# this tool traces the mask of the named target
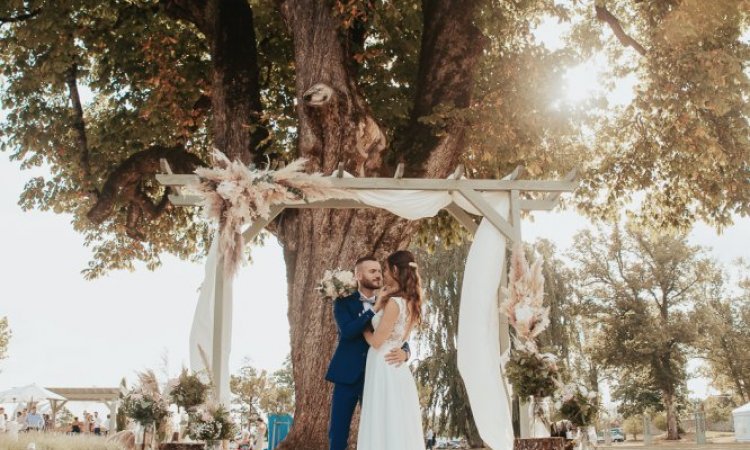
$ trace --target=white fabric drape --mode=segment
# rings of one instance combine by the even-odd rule
[[[216,278],[219,259],[219,252],[218,239],[215,239],[210,248],[206,261],[204,280],[201,286],[190,335],[190,365],[193,372],[213,376],[214,372],[211,367],[213,363],[213,341]],[[228,361],[231,348],[232,316],[232,282],[231,278],[225,278],[223,283],[222,308],[222,326],[221,347],[222,351],[221,360],[221,376],[219,380],[212,380],[218,385],[218,393],[220,402],[225,405],[230,405],[230,397]]]
[[[488,220],[483,219],[474,238],[466,264],[459,320],[458,345],[458,367],[466,386],[474,418],[481,437],[493,450],[511,450],[513,446],[513,435],[508,397],[502,377],[499,341],[499,315],[497,297],[501,275],[504,270],[506,239]],[[419,191],[389,190],[363,191],[356,190],[358,200],[370,206],[387,210],[396,215],[412,220],[433,216],[452,202],[471,213],[479,214],[460,194],[446,191]],[[193,353],[200,345],[211,362],[211,330],[213,323],[213,289],[202,289],[191,336],[191,365],[196,368]],[[228,379],[228,360],[230,317],[226,314],[231,308],[231,292],[225,293],[225,318],[224,333],[227,337],[223,347],[222,372]],[[508,192],[481,194],[504,218],[508,218],[509,202]],[[213,285],[216,272],[218,246],[212,245],[207,264],[205,286],[209,287]],[[223,283],[231,288],[231,279]]]

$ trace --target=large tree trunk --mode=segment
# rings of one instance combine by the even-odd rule
[[[667,440],[678,440],[680,439],[676,412],[676,408],[674,402],[674,396],[672,393],[668,393],[664,392],[663,396],[667,419]]]
[[[337,267],[350,268],[358,257],[370,253],[382,259],[388,252],[408,246],[415,225],[381,211],[365,210],[348,211],[288,210],[277,221],[277,235],[283,247],[287,269],[291,350],[295,383],[296,405],[294,426],[280,449],[323,450],[328,448],[328,430],[332,386],[323,379],[336,343],[336,332],[331,305],[323,303],[313,290],[324,270]],[[357,86],[348,55],[349,42],[334,13],[332,1],[286,0],[279,3],[294,41],[300,155],[309,159],[309,169],[330,172],[341,162],[345,162],[348,170],[359,175],[376,175],[382,171],[382,155],[386,148],[385,134],[373,117]],[[441,99],[462,106],[468,105],[473,81],[473,70],[478,50],[457,55],[445,51],[428,59],[429,69],[442,68],[442,73],[421,77],[423,86],[416,102],[423,106],[413,114],[428,114],[437,103],[436,92],[446,93]],[[439,161],[433,160],[431,150],[412,162],[417,170],[430,176],[444,176],[450,172],[464,146],[464,130],[456,128],[434,143],[432,151],[440,149]],[[432,9],[441,11],[440,22],[426,26],[425,34],[444,34],[448,28],[458,42],[467,43],[480,35],[473,26],[462,30],[452,22],[472,15],[471,2],[439,1],[430,3]],[[458,79],[461,86],[453,91],[449,89]],[[464,38],[460,31],[468,31],[472,37]],[[458,15],[452,8],[462,9]],[[352,435],[358,427],[353,423]]]

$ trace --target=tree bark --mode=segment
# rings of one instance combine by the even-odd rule
[[[231,159],[239,159],[246,163],[259,163],[263,161],[262,143],[268,134],[261,122],[261,106],[257,57],[257,47],[252,10],[247,0],[209,0],[206,5],[204,18],[211,42],[212,74],[212,97],[213,129],[215,146]]]
[[[332,314],[332,305],[323,303],[313,291],[325,268],[350,268],[358,257],[370,253],[381,259],[390,251],[406,248],[416,225],[381,211],[363,210],[288,210],[277,221],[277,236],[282,245],[287,269],[291,350],[295,383],[295,423],[280,449],[324,450],[328,448],[327,432],[330,414],[331,385],[323,380],[336,342],[336,329]],[[344,162],[347,170],[362,176],[379,174],[383,167],[382,155],[386,148],[385,134],[371,113],[357,86],[340,25],[334,14],[332,1],[283,0],[279,4],[294,41],[300,155],[309,159],[309,169],[331,173],[339,162]],[[420,99],[441,92],[449,92],[448,83],[460,84],[467,103],[470,96],[476,59],[466,52],[463,59],[439,46],[431,46],[425,51],[440,54],[420,61],[428,61],[428,67],[422,70]],[[464,146],[463,129],[454,129],[425,149],[419,160],[421,173],[435,177],[448,175]],[[460,6],[456,1],[428,2],[445,13],[438,24],[431,22],[425,33],[438,34],[450,28],[457,40],[462,37],[460,28],[454,23],[474,14],[468,4]],[[439,144],[441,157],[447,161],[429,163]],[[457,69],[439,74],[432,72],[442,66]],[[437,105],[439,99],[421,102],[425,105]],[[430,106],[423,106],[419,112],[431,112]],[[356,435],[357,426],[353,423],[351,435]],[[461,9],[462,14],[450,11],[452,7]]]
[[[667,440],[680,440],[677,419],[676,410],[674,402],[674,394],[665,392],[663,394],[664,403],[667,419]]]

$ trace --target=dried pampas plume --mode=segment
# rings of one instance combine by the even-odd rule
[[[516,244],[512,252],[508,286],[503,288],[503,295],[505,299],[500,307],[501,311],[508,316],[510,326],[514,327],[520,346],[536,348],[535,338],[549,326],[549,308],[543,306],[544,294],[544,277],[542,271],[543,260],[538,259],[530,266],[526,258],[522,244]]]
[[[245,226],[260,219],[269,219],[273,205],[301,203],[330,199],[346,199],[355,197],[349,191],[333,188],[328,178],[319,173],[308,174],[303,171],[306,164],[306,159],[298,159],[278,170],[250,168],[240,161],[232,161],[216,149],[213,154],[214,165],[210,168],[198,168],[195,172],[200,178],[199,184],[190,188],[201,197],[204,213],[209,219],[218,222],[219,249],[224,261],[225,276],[232,276],[243,261],[244,239],[241,232]]]

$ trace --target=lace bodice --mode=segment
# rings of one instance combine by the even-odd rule
[[[406,301],[400,297],[394,297],[390,299],[396,302],[399,308],[399,314],[392,331],[382,346],[390,348],[402,346],[408,336],[405,336],[408,325],[408,311]],[[377,329],[380,324],[384,310],[382,310],[373,317],[372,322],[374,328]]]

